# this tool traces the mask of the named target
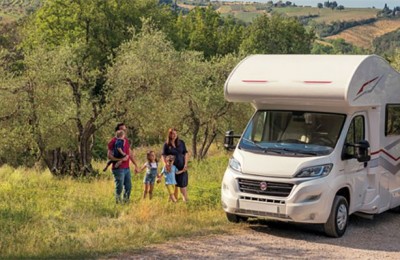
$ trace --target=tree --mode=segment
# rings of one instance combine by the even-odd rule
[[[227,18],[224,18],[210,6],[203,8],[198,7],[193,9],[184,17],[182,13],[178,16],[176,25],[178,32],[177,49],[185,49],[203,52],[206,59],[216,55],[224,55],[228,53],[237,52],[242,39],[244,26],[231,16]]]
[[[157,0],[141,0],[137,1],[121,0],[104,1],[100,0],[91,0],[85,1],[73,0],[66,4],[62,0],[45,1],[43,6],[27,25],[26,34],[26,39],[23,45],[26,56],[26,69],[20,79],[24,83],[19,87],[26,92],[28,108],[31,113],[25,126],[32,129],[32,139],[38,148],[40,156],[53,173],[61,175],[69,174],[75,176],[96,174],[91,165],[93,141],[96,133],[100,128],[118,118],[122,118],[128,111],[127,107],[110,106],[108,97],[112,93],[105,87],[106,77],[106,68],[115,54],[115,50],[122,42],[130,37],[129,27],[140,29],[142,21],[139,16],[154,17],[154,24],[168,33],[174,28],[167,25],[175,23],[169,7],[159,5]],[[46,82],[36,75],[41,75],[41,71],[49,73],[42,77],[51,79],[53,85],[58,85],[66,94],[62,97],[67,97],[69,102],[58,102],[58,107],[54,111],[68,111],[68,118],[63,118],[62,122],[69,122],[67,126],[59,137],[68,143],[48,142],[43,136],[46,131],[41,131],[44,124],[41,120],[48,111],[53,111],[52,107],[37,110],[36,94],[52,84]],[[35,53],[45,54],[50,53],[56,57],[61,56],[56,64],[45,63],[34,64],[32,57],[41,60]],[[50,75],[52,67],[63,72],[56,77]],[[50,121],[64,113],[60,112],[55,114],[50,113],[47,120]],[[59,51],[63,56],[58,55]]]
[[[164,140],[167,129],[171,127],[177,127],[183,135],[190,138],[192,154],[194,158],[202,159],[207,155],[209,147],[215,140],[218,134],[223,133],[227,127],[226,118],[231,111],[233,104],[225,102],[223,95],[223,85],[231,70],[240,61],[238,57],[231,55],[205,60],[202,53],[184,50],[176,51],[164,33],[153,29],[149,26],[118,50],[117,57],[114,64],[108,68],[108,85],[114,94],[110,97],[113,101],[108,102],[112,106],[121,106],[119,101],[122,96],[133,92],[137,94],[128,99],[126,105],[128,121],[133,121],[138,128],[142,143]]]
[[[313,40],[315,37],[314,31],[307,32],[305,28],[294,18],[285,18],[279,15],[273,15],[271,18],[266,15],[261,15],[255,19],[246,32],[246,35],[240,47],[241,51],[246,54],[258,53],[259,54],[283,54],[306,53],[310,53]]]
[[[391,60],[391,66],[393,66],[399,73],[400,71],[400,48],[396,50],[394,55],[393,56]]]
[[[322,3],[318,3],[317,6],[319,9],[323,8],[323,4]]]
[[[19,140],[23,153],[29,153],[37,159],[43,159],[47,167],[57,172],[57,162],[49,160],[50,155],[49,151],[58,147],[68,147],[70,148],[78,146],[75,137],[76,133],[71,127],[76,119],[75,114],[73,109],[65,109],[73,106],[73,92],[65,80],[67,73],[74,67],[69,61],[72,55],[70,48],[60,48],[50,51],[42,47],[25,54],[24,63],[24,70],[19,76],[12,76],[13,74],[8,71],[2,74],[2,82],[5,78],[7,83],[1,88],[5,95],[1,95],[4,101],[9,100],[13,103],[1,103],[4,105],[3,110],[3,130],[9,133],[10,139],[2,140],[2,145],[11,147],[15,140]],[[60,155],[70,162],[71,158],[66,154]],[[73,171],[69,171],[72,175],[77,172]],[[71,166],[64,164],[64,168]],[[16,163],[20,162],[17,157]],[[11,118],[6,118],[8,114]]]

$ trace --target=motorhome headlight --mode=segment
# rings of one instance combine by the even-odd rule
[[[310,177],[323,177],[328,175],[332,169],[333,168],[333,164],[323,164],[325,165],[321,165],[304,168],[298,172],[295,176],[295,177],[299,178]]]
[[[233,157],[232,156],[229,160],[229,167],[234,170],[240,172],[242,171],[240,162],[238,160]]]

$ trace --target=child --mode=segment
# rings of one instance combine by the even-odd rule
[[[172,155],[168,155],[166,158],[166,164],[159,175],[157,175],[157,182],[159,182],[163,174],[165,177],[165,184],[167,188],[169,195],[169,200],[175,202],[177,201],[174,194],[175,186],[176,185],[175,174],[180,174],[185,171],[181,170],[179,172],[175,165],[173,165],[175,157]]]
[[[139,172],[143,171],[146,167],[147,168],[143,183],[144,183],[144,188],[143,199],[145,199],[148,193],[149,195],[149,199],[152,199],[152,194],[154,186],[158,171],[158,161],[156,157],[156,155],[154,151],[150,151],[148,152],[147,153],[147,161],[139,170]]]
[[[126,155],[123,150],[124,146],[125,136],[125,132],[122,130],[118,130],[117,132],[116,130],[116,135],[117,141],[116,139],[115,145],[113,151],[113,156],[118,159],[121,159],[121,160],[110,160],[108,161],[106,167],[102,170],[105,171],[106,171],[110,165],[114,163],[114,168],[118,168],[121,165],[122,161],[122,158],[126,157]]]

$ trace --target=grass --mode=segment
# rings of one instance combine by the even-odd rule
[[[116,253],[137,251],[149,244],[160,243],[176,237],[225,233],[233,227],[226,219],[220,204],[220,184],[229,156],[222,151],[203,162],[191,161],[189,175],[189,202],[185,204],[181,200],[176,204],[167,202],[167,193],[163,184],[156,185],[153,200],[141,200],[143,173],[133,177],[132,203],[124,205],[116,205],[113,195],[114,183],[110,172],[94,180],[57,179],[47,171],[42,172],[34,169],[16,169],[6,166],[0,167],[0,258],[87,258]],[[94,163],[100,170],[105,163]],[[139,151],[138,158],[145,158],[143,153]]]

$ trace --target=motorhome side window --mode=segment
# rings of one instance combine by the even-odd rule
[[[386,136],[391,135],[400,135],[400,104],[388,104],[386,107],[386,115],[385,130],[385,134]]]
[[[343,155],[343,159],[348,159],[355,158],[355,149],[354,144],[356,144],[361,141],[365,139],[365,128],[364,117],[362,116],[356,116],[352,121],[347,134],[344,149]]]

